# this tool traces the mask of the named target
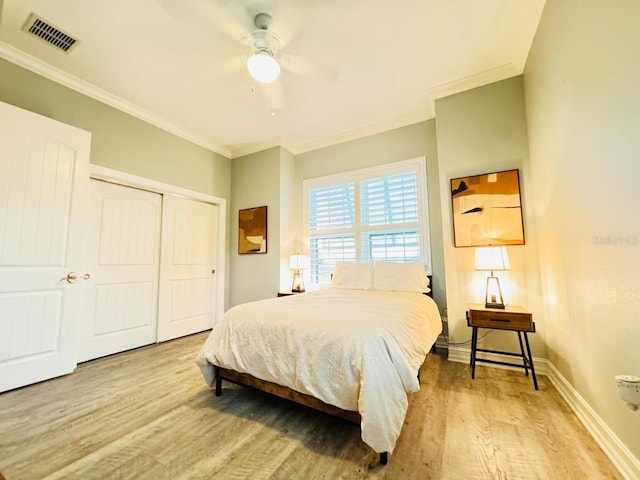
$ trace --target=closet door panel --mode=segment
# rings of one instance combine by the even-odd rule
[[[97,180],[91,180],[89,190],[91,217],[87,246],[88,281],[79,347],[79,361],[84,361],[110,354],[150,344],[156,341],[160,229],[162,195]]]
[[[217,223],[218,213],[216,205],[165,195],[163,203],[163,219],[158,330],[158,341],[163,341],[212,328],[215,313],[217,234]]]

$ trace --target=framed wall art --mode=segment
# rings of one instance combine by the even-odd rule
[[[239,210],[239,221],[238,250],[238,254],[254,254],[267,253],[267,206],[257,207]]]
[[[510,170],[452,179],[450,181],[452,204],[454,239],[454,247],[498,246],[503,245],[521,245],[525,244],[519,177],[519,170]]]

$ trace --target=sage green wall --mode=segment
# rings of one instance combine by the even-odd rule
[[[14,105],[82,129],[92,133],[90,163],[102,166],[226,199],[228,213],[231,187],[231,165],[229,159],[185,140],[123,112],[0,58],[0,101]],[[227,259],[229,254],[229,228],[227,228]],[[228,277],[224,283],[229,286]]]
[[[289,256],[301,251],[296,243],[295,225],[295,195],[298,190],[295,177],[295,164],[296,156],[284,148],[281,148],[280,155],[280,183],[281,187],[280,204],[281,219],[280,238],[280,291],[290,290],[292,286],[292,274],[289,268]]]
[[[544,288],[549,360],[635,457],[632,469],[627,471],[627,478],[640,478],[640,413],[631,411],[619,399],[613,375],[628,374],[640,376],[640,223],[638,219],[640,164],[640,67],[638,47],[640,43],[640,3],[636,0],[597,1],[569,0],[547,0],[524,73],[534,203],[532,207],[540,238],[540,267]]]
[[[281,199],[281,147],[275,147],[232,160],[231,232],[230,293],[230,306],[252,301],[275,297],[280,288],[280,236],[282,216],[280,211]],[[237,253],[238,237],[238,210],[267,205],[267,213],[267,254],[245,254],[241,255]]]
[[[295,197],[297,228],[297,244],[302,248],[302,181],[306,179],[370,167],[418,157],[426,156],[431,250],[431,263],[434,281],[434,299],[442,309],[446,306],[445,293],[445,271],[442,250],[442,232],[441,209],[438,163],[438,152],[436,147],[435,120],[429,120],[377,134],[296,155],[296,177],[297,189]]]
[[[0,100],[91,132],[92,136],[91,153],[91,163],[227,199],[230,194],[230,160],[123,112],[0,58]]]
[[[506,302],[527,307],[533,312],[539,333],[531,336],[534,356],[545,356],[543,337],[544,317],[541,306],[535,231],[530,219],[532,208],[529,192],[527,174],[522,167],[528,159],[528,146],[522,77],[520,76],[436,100],[437,136],[442,210],[444,253],[446,268],[448,314],[450,341],[456,343],[470,340],[471,332],[466,323],[465,312],[468,302],[483,302],[486,273],[474,271],[474,248],[455,248],[453,241],[450,188],[450,178],[519,168],[524,217],[526,245],[507,247],[512,267],[510,272],[495,272],[500,276]],[[480,341],[485,349],[510,350],[517,346],[517,338],[513,333],[495,331]],[[453,347],[449,353],[467,356],[468,346],[463,352]]]

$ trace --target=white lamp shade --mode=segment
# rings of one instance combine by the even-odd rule
[[[510,270],[510,265],[508,255],[505,247],[495,246],[489,247],[480,247],[475,249],[475,270],[487,271]]]
[[[300,270],[308,268],[308,257],[305,255],[297,254],[295,255],[291,255],[289,265],[291,270]]]
[[[247,60],[247,67],[252,77],[257,81],[263,83],[271,83],[277,79],[281,70],[280,66],[276,59],[268,52],[258,51]]]

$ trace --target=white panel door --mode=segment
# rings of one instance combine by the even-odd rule
[[[83,285],[81,277],[88,169],[91,135],[84,131],[0,102],[0,392],[72,372],[76,365],[75,323],[80,313]]]
[[[163,341],[212,328],[214,323],[216,287],[217,221],[218,215],[217,206],[191,200],[165,195],[163,202],[163,215],[161,262],[158,322],[158,341]]]
[[[155,193],[92,179],[89,185],[90,218],[87,239],[87,270],[92,277],[86,282],[86,290],[78,348],[78,361],[84,361],[154,343],[156,338],[160,229],[162,195]]]

